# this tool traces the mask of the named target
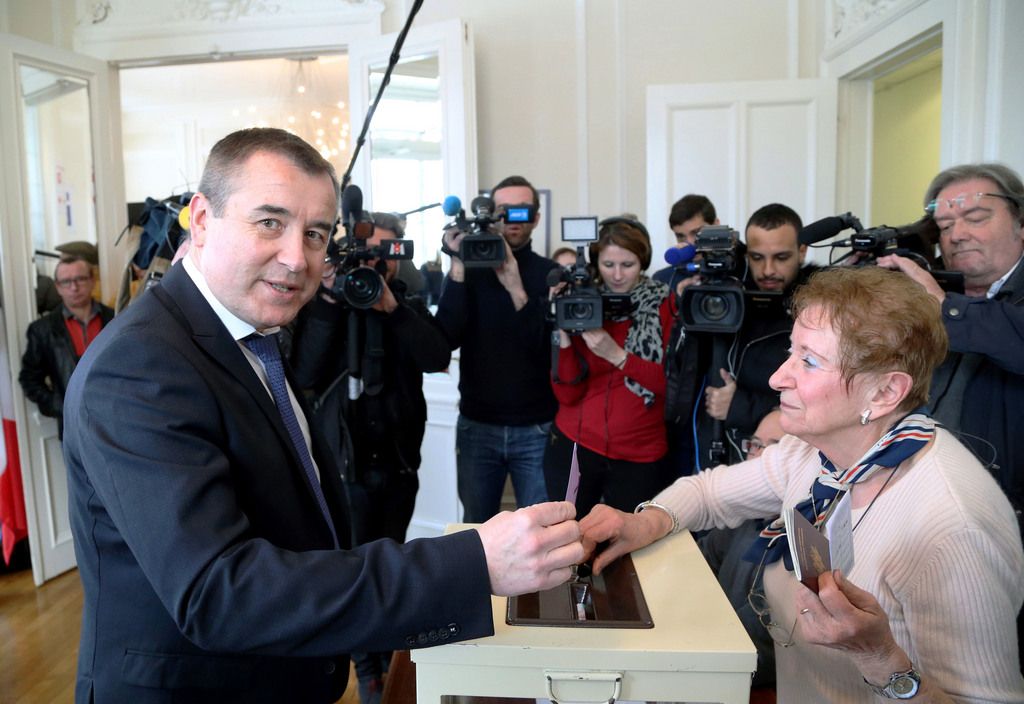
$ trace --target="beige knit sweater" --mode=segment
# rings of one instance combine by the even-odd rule
[[[992,477],[952,435],[939,428],[935,442],[881,494],[854,532],[855,566],[846,577],[874,595],[888,615],[894,636],[924,677],[956,699],[965,702],[1024,702],[1024,682],[1019,669],[1015,618],[1024,600],[1024,558],[1018,526],[1010,505]],[[821,464],[816,449],[790,435],[755,459],[732,467],[723,467],[680,479],[655,499],[675,511],[683,527],[695,529],[738,525],[747,518],[777,517],[782,506],[793,506],[805,498]],[[844,653],[802,641],[798,627],[792,648],[776,647],[778,700],[782,704],[878,702]],[[795,590],[804,588],[779,561],[766,569],[765,587],[774,620],[788,628],[795,620]],[[866,509],[859,509],[852,515],[855,526]]]

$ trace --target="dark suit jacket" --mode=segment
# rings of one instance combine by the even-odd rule
[[[350,551],[333,549],[331,536],[274,404],[237,345],[181,266],[175,266],[164,279],[113,321],[108,332],[90,346],[74,374],[66,396],[64,449],[69,479],[69,505],[84,598],[76,700],[103,702],[332,702],[341,694],[348,677],[347,653],[423,646],[492,634],[488,572],[476,531],[403,545],[381,540]],[[313,448],[339,539],[346,527],[340,479],[328,454]]]

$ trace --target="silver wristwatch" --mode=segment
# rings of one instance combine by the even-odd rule
[[[912,667],[907,671],[893,673],[884,687],[880,687],[872,684],[865,679],[865,681],[875,694],[888,699],[910,699],[916,696],[920,687],[920,674]]]

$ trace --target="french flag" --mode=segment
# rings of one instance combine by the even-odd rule
[[[0,419],[2,419],[2,432],[0,432],[0,543],[5,563],[9,565],[12,552],[16,543],[28,536],[26,510],[24,500],[20,460],[14,415],[14,410],[10,369],[6,345],[6,329],[4,311],[0,308]]]

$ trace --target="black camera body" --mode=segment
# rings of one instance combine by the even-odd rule
[[[700,260],[692,263],[689,268],[699,273],[701,281],[699,285],[689,286],[683,292],[680,304],[680,314],[683,327],[688,331],[718,333],[736,333],[742,325],[745,312],[745,290],[737,275],[741,258],[738,252],[738,233],[729,226],[704,226],[698,233],[695,248]]]
[[[593,276],[587,265],[584,253],[585,244],[577,244],[577,259],[574,266],[552,270],[548,283],[551,287],[562,281],[567,284],[552,301],[553,315],[556,328],[572,334],[602,327],[604,320],[630,315],[632,308],[630,295],[598,291],[593,284]],[[598,220],[595,216],[562,218],[562,237],[564,241],[591,242],[598,240]]]
[[[413,240],[399,239],[382,240],[378,245],[368,246],[365,241],[372,235],[373,222],[359,221],[351,230],[340,247],[328,252],[328,260],[338,268],[333,291],[352,307],[359,309],[369,309],[379,301],[383,294],[386,260],[412,260],[414,252]],[[367,262],[377,260],[375,267],[369,267]]]
[[[593,286],[571,284],[553,299],[554,318],[556,328],[572,334],[602,327],[604,319],[628,316],[632,310],[632,303],[629,294],[619,294],[608,292],[600,292]],[[567,272],[567,277],[573,275]]]
[[[506,254],[505,240],[501,235],[491,232],[491,227],[503,218],[494,214],[495,208],[493,200],[486,196],[480,196],[474,199],[471,204],[472,217],[467,217],[456,197],[451,196],[444,202],[445,214],[456,216],[452,226],[466,234],[462,240],[457,254],[466,268],[494,268],[501,265],[505,260]]]
[[[831,242],[831,248],[849,247],[851,251],[831,263],[838,264],[848,257],[857,255],[856,266],[874,265],[877,258],[891,254],[895,254],[912,259],[929,273],[945,292],[963,293],[964,280],[961,272],[950,271],[936,268],[937,260],[934,255],[934,244],[939,238],[938,228],[931,216],[927,214],[915,222],[896,227],[884,225],[865,229],[857,218],[848,213],[837,217],[855,231],[848,239]]]

